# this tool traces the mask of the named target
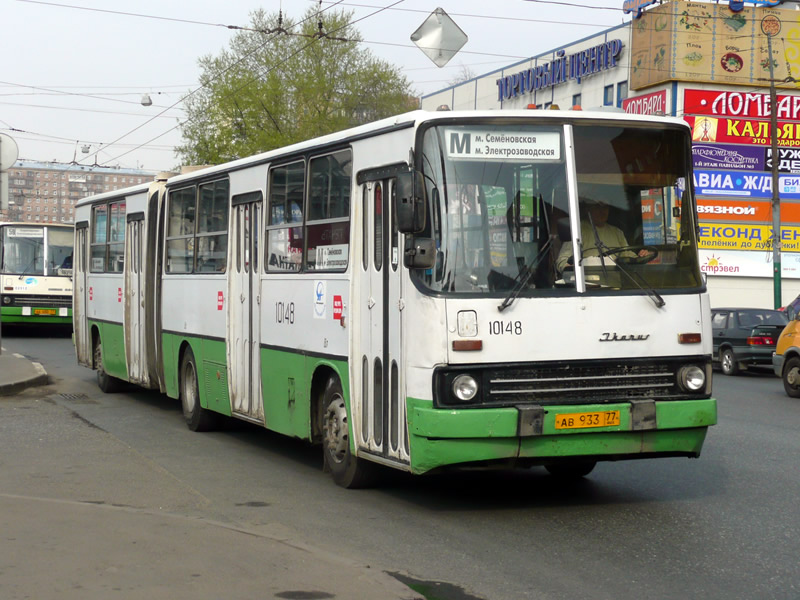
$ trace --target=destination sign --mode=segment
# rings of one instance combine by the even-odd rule
[[[504,160],[509,161],[556,161],[561,159],[561,151],[560,134],[556,132],[530,131],[512,131],[506,130],[494,131],[482,129],[445,129],[444,134],[447,154],[450,159]]]

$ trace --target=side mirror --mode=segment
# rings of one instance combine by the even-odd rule
[[[396,221],[399,232],[408,234],[419,233],[425,229],[426,219],[425,186],[422,173],[414,170],[398,174],[396,181]]]
[[[414,238],[408,235],[406,238],[404,252],[404,267],[411,269],[428,269],[434,267],[436,260],[436,249],[434,240],[429,238]]]

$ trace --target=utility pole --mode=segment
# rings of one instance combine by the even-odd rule
[[[767,36],[770,85],[771,122],[770,127],[771,132],[772,172],[772,206],[773,228],[773,272],[774,308],[782,307],[781,272],[781,229],[779,175],[779,163],[780,159],[778,150],[777,95],[775,86],[772,47],[772,33],[765,31]]]

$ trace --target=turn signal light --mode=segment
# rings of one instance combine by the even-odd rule
[[[453,340],[452,347],[454,351],[478,351],[482,350],[482,340]]]
[[[682,333],[678,335],[678,342],[681,344],[695,344],[701,342],[701,333]]]

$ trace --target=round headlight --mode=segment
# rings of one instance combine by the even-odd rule
[[[466,402],[472,400],[476,395],[478,391],[478,382],[470,375],[462,374],[455,377],[452,383],[452,390],[455,397],[460,400]]]
[[[10,304],[11,302],[11,298],[8,296],[4,296],[3,299],[3,303],[6,304]]]
[[[699,391],[705,386],[706,378],[705,371],[696,365],[690,365],[682,368],[679,373],[679,383],[685,390],[694,392]]]

